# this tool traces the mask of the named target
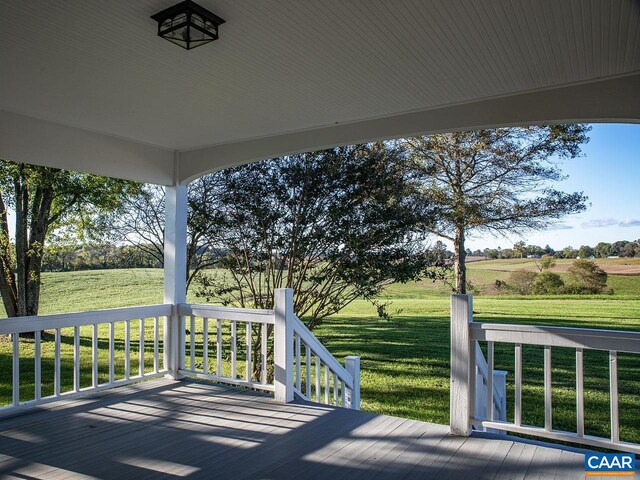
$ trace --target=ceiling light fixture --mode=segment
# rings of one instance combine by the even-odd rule
[[[189,50],[213,41],[219,38],[218,31],[218,27],[226,21],[211,12],[190,0],[185,0],[150,17],[158,23],[158,36],[184,48]]]

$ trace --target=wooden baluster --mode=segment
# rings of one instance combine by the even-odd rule
[[[326,364],[325,367],[325,380],[324,403],[328,405],[330,404],[330,372],[329,368]]]
[[[346,395],[345,384],[342,380],[340,383],[341,402],[341,406],[344,407],[346,406]]]
[[[154,371],[156,374],[159,370],[159,317],[155,317],[154,322],[154,351],[153,356],[154,354]]]
[[[334,372],[333,378],[334,382],[333,383],[333,404],[334,406],[338,406],[338,377]]]
[[[584,436],[584,378],[583,355],[583,348],[576,348],[576,410],[577,434],[580,438]]]
[[[236,379],[237,377],[237,367],[236,363],[237,355],[237,325],[235,321],[231,321],[231,378]]]
[[[265,323],[261,325],[261,381],[262,385],[267,383],[267,371],[268,341],[268,325]]]
[[[316,355],[315,359],[316,373],[316,401],[317,403],[321,403],[321,363],[319,356]]]
[[[302,378],[301,371],[301,339],[297,334],[295,337],[295,350],[296,372],[296,387],[299,392],[301,392],[301,382]]]
[[[73,367],[74,365],[73,376],[73,388],[75,392],[80,391],[80,328],[76,325],[73,330],[74,332],[74,360]]]
[[[516,426],[521,426],[522,410],[522,348],[521,344],[516,344],[515,347],[515,403],[514,422]]]
[[[246,322],[245,339],[245,353],[246,351],[245,360],[245,378],[249,383],[252,379],[252,359],[251,344],[252,330],[252,326],[251,322]]]
[[[97,387],[99,382],[98,373],[99,358],[98,343],[99,334],[98,327],[98,323],[92,325],[92,374],[92,387],[95,388]]]
[[[609,351],[609,358],[610,382],[610,404],[611,426],[611,441],[614,443],[619,443],[620,439],[619,426],[619,397],[618,384],[617,351]]]
[[[34,355],[35,366],[34,364],[35,371],[34,371],[35,393],[34,391],[35,400],[38,401],[41,399],[42,386],[41,377],[41,341],[42,331],[34,331],[35,338]]]
[[[486,418],[493,422],[494,418],[493,385],[494,357],[494,343],[488,340],[487,345],[487,376],[486,383],[487,387],[486,404]]]
[[[208,322],[208,318],[203,318],[203,366],[202,370],[204,374],[209,374],[208,355],[209,355],[208,350],[208,341],[209,343],[208,334],[208,330],[209,326]]]
[[[58,327],[55,331],[54,361],[54,396],[60,396],[61,392],[61,370],[60,349],[61,335],[61,331]]]
[[[551,364],[551,346],[544,346],[544,387],[545,409],[545,431],[552,431],[552,387]]]
[[[145,318],[140,318],[139,333],[139,375],[144,377],[145,371]]]
[[[305,344],[305,350],[306,372],[306,395],[307,399],[311,400],[311,360],[312,352],[309,346]]]
[[[12,345],[13,349],[12,358],[12,367],[13,372],[12,383],[12,395],[13,405],[16,406],[20,403],[20,369],[19,365],[20,357],[19,359],[20,333],[13,333],[12,336]]]
[[[196,345],[195,336],[196,325],[195,318],[192,314],[190,317],[190,369],[193,373],[196,370],[195,365],[195,349]]]
[[[114,346],[115,340],[115,322],[110,322],[109,327],[109,383],[113,383],[115,380],[115,350]]]
[[[125,378],[127,381],[130,377],[130,320],[126,320],[124,325],[125,329]]]
[[[216,345],[216,359],[217,363],[216,368],[216,375],[221,377],[222,373],[222,323],[220,319],[217,320]]]

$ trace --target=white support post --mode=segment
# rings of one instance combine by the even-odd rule
[[[173,305],[171,316],[165,319],[164,338],[164,368],[169,370],[169,376],[174,379],[180,379],[178,371],[180,367],[184,346],[180,340],[182,338],[180,330],[181,323],[178,314],[178,305],[186,302],[186,276],[187,272],[186,257],[187,227],[186,221],[187,215],[187,186],[181,185],[177,186],[166,186],[165,191],[165,233],[164,256],[164,303]]]
[[[359,410],[360,410],[360,356],[347,356],[345,359],[345,368],[352,377],[353,379],[353,388],[347,388],[344,407]]]
[[[293,354],[293,289],[276,289],[274,297],[274,310],[275,314],[274,337],[274,375],[275,399],[277,402],[286,403],[293,401],[294,395]]]
[[[470,332],[469,325],[473,320],[473,303],[472,295],[457,294],[451,296],[451,360],[450,389],[450,431],[451,435],[466,436],[471,434],[470,421],[473,414],[475,375],[475,342],[470,342]]]

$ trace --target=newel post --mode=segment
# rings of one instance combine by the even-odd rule
[[[345,407],[357,410],[360,410],[360,356],[347,356],[345,359],[345,368],[352,377],[353,379],[353,388],[347,388],[345,398]]]
[[[274,297],[274,311],[275,315],[274,334],[274,375],[275,399],[277,402],[286,403],[293,401],[294,397],[293,364],[293,289],[276,289]]]
[[[163,363],[164,367],[172,378],[176,379],[181,378],[178,371],[182,366],[184,359],[183,351],[184,345],[184,328],[181,328],[181,320],[178,314],[178,305],[186,302],[186,275],[187,271],[186,258],[187,226],[187,186],[182,185],[178,186],[169,186],[165,188],[165,232],[164,255],[164,303],[172,305],[172,314],[166,318],[164,328],[164,352]]]
[[[468,436],[471,432],[471,418],[474,412],[475,355],[475,342],[470,341],[470,330],[469,325],[473,320],[473,300],[472,295],[456,294],[451,296],[451,358],[450,395],[450,431],[451,435]]]

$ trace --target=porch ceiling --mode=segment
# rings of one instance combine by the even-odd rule
[[[302,2],[294,0],[202,0],[198,2],[226,20],[218,41],[188,52],[157,37],[152,15],[178,0],[73,0],[55,3],[48,0],[2,1],[0,24],[0,157],[160,183],[189,179],[211,169],[292,152],[364,140],[433,131],[533,122],[576,120],[605,121],[639,121],[640,110],[640,2],[633,0],[512,1],[470,2],[464,0],[402,1],[371,0]]]

